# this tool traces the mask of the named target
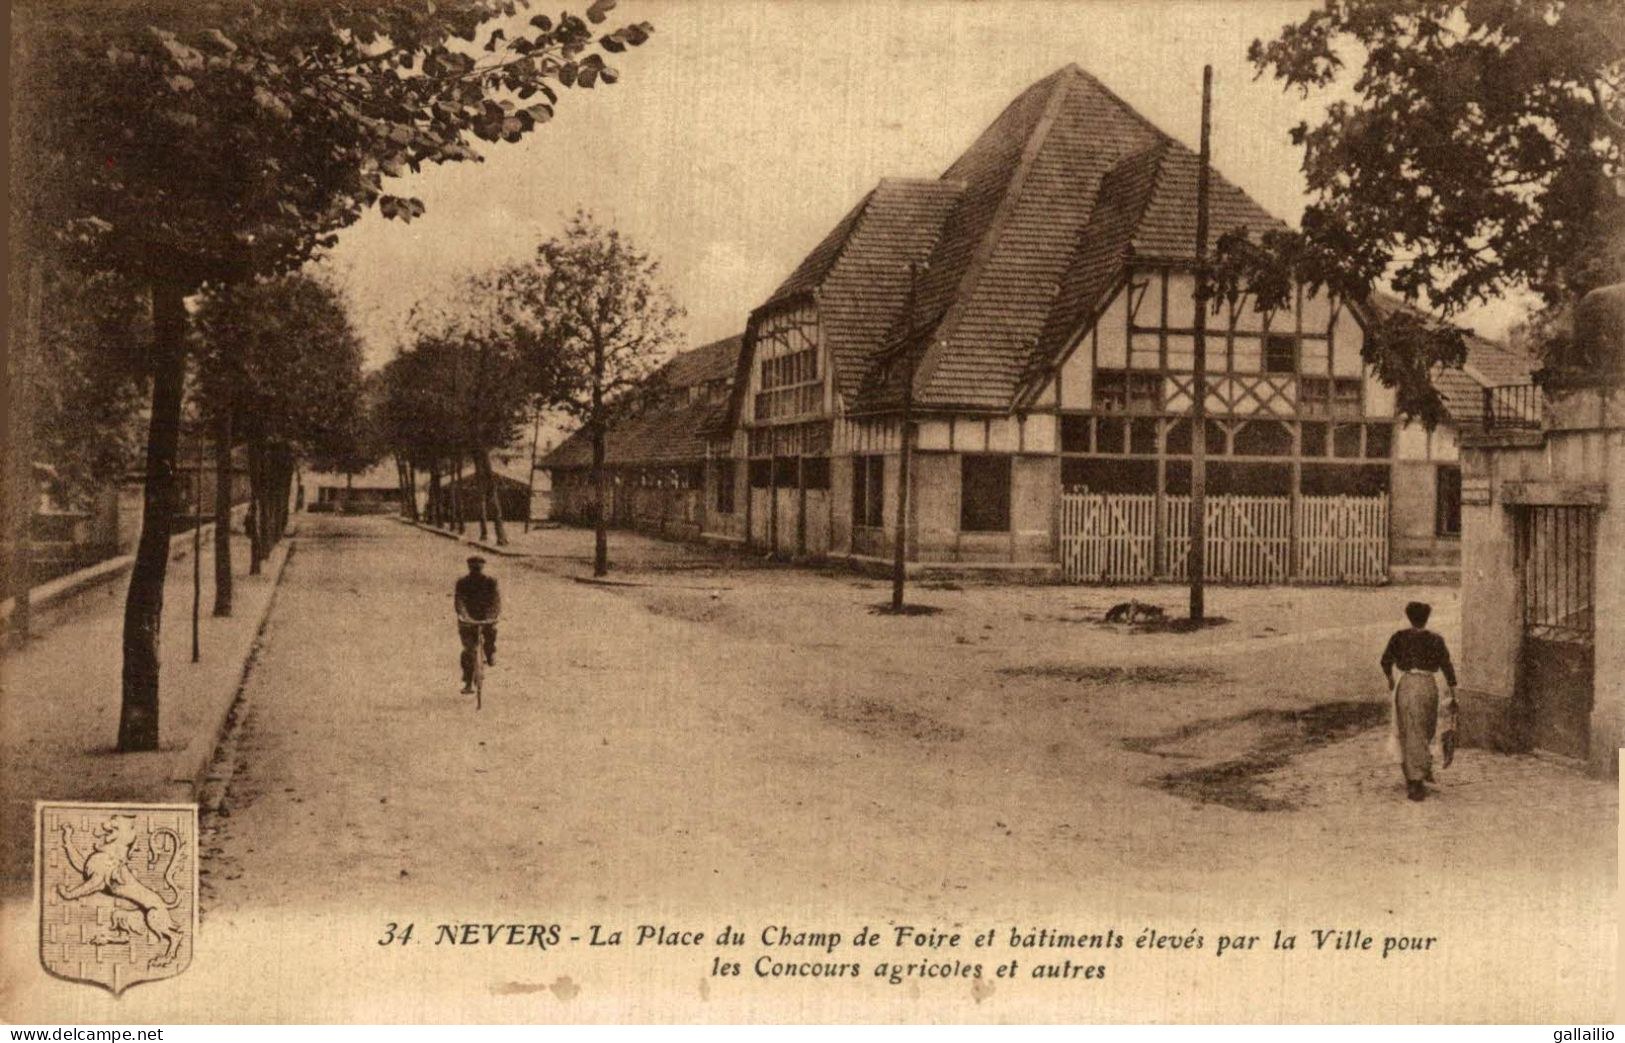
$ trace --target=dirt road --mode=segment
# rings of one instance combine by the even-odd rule
[[[219,953],[165,987],[189,1004],[233,1002],[251,1019],[532,1019],[751,1016],[768,1004],[807,1016],[841,1010],[840,987],[756,974],[759,955],[820,959],[817,948],[762,948],[762,930],[914,926],[952,931],[1113,930],[1128,939],[1104,982],[1081,983],[861,981],[870,1017],[1335,1020],[1382,997],[1393,1020],[1604,1018],[1612,1005],[1615,789],[1550,761],[1467,751],[1428,803],[1409,804],[1384,745],[1382,697],[1372,662],[1392,592],[1283,591],[1221,597],[1238,618],[1200,634],[1133,634],[1085,623],[1109,592],[1006,588],[919,591],[940,613],[903,619],[870,614],[884,591],[861,578],[786,570],[678,571],[637,576],[649,586],[608,588],[575,583],[567,558],[494,559],[506,610],[483,710],[459,693],[450,591],[468,548],[385,519],[311,519],[304,527],[248,687],[224,809],[205,818],[204,939]],[[747,935],[741,979],[713,977],[714,948],[664,954],[630,943],[638,923]],[[1313,951],[1312,932],[1343,928],[1435,940],[1426,956],[1266,951],[1279,928]],[[559,923],[563,939],[549,953],[431,944],[445,924]],[[1201,952],[1136,951],[1145,932],[1205,935]],[[1220,935],[1258,936],[1254,951],[1216,955]],[[591,948],[593,926],[627,932],[623,948]],[[413,923],[414,945],[379,944]],[[1498,983],[1492,992],[1453,989],[1461,980]]]

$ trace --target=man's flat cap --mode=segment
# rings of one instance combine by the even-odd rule
[[[478,555],[473,555],[466,559],[468,564],[484,564],[487,560],[483,557]]]

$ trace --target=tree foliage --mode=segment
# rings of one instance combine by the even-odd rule
[[[493,272],[470,277],[448,303],[440,307],[419,306],[413,313],[411,342],[385,369],[381,426],[387,444],[407,465],[428,467],[432,473],[460,474],[464,461],[472,463],[478,480],[482,528],[488,515],[495,521],[498,544],[508,542],[490,462],[490,452],[512,445],[533,409],[539,377],[511,324]]]
[[[598,223],[590,214],[577,211],[561,234],[540,244],[532,261],[507,267],[498,278],[504,318],[530,362],[534,385],[550,404],[588,424],[609,422],[613,411],[632,401],[635,393],[668,353],[676,337],[675,322],[683,315],[663,283],[659,263],[615,229]]]
[[[1256,288],[1265,307],[1293,278],[1362,301],[1385,282],[1406,301],[1447,317],[1510,291],[1528,289],[1551,311],[1561,310],[1590,288],[1625,277],[1625,182],[1621,163],[1625,137],[1625,22],[1618,0],[1329,0],[1271,41],[1254,41],[1248,54],[1256,69],[1305,96],[1338,85],[1350,61],[1359,60],[1348,99],[1332,101],[1319,122],[1293,128],[1310,197],[1299,232],[1275,234],[1250,245],[1234,234],[1222,240],[1216,275],[1220,293]],[[1425,376],[1437,365],[1459,364],[1466,351],[1460,332],[1400,309],[1382,308],[1366,353],[1384,379],[1398,382],[1401,409],[1431,421],[1441,414]]]
[[[652,30],[642,23],[596,35],[614,0],[597,0],[584,17],[537,15],[518,26],[515,0],[422,0],[390,4],[296,0],[162,0],[133,5],[71,0],[16,11],[14,85],[20,85],[14,159],[26,171],[19,201],[32,228],[74,243],[97,265],[144,276],[180,276],[190,282],[275,274],[295,269],[375,202],[385,216],[408,220],[423,213],[422,201],[388,193],[387,180],[429,164],[480,159],[476,142],[518,141],[551,118],[560,88],[587,88],[619,78],[603,56],[645,41]]]
[[[293,272],[375,203],[386,217],[409,220],[423,212],[423,202],[386,192],[387,180],[429,164],[479,159],[475,141],[519,141],[551,118],[560,88],[590,88],[619,78],[604,57],[648,39],[644,23],[598,34],[614,0],[594,0],[583,17],[535,15],[521,25],[518,0],[331,0],[148,0],[138,3],[64,0],[19,6],[12,14],[11,214],[14,243],[38,253],[50,243],[64,248],[90,271],[113,272],[151,289],[154,336],[147,360],[153,378],[142,530],[126,599],[120,750],[155,750],[159,739],[158,656],[184,373],[185,297],[205,286],[243,283]]]
[[[352,448],[350,439],[362,409],[362,348],[339,291],[311,275],[298,274],[241,286],[224,287],[203,297],[196,316],[203,401],[207,410],[231,409],[235,433],[250,444],[283,445],[300,455],[341,455]]]
[[[507,267],[497,279],[501,315],[527,359],[539,398],[580,420],[592,432],[594,482],[598,489],[594,573],[603,576],[608,569],[605,501],[607,497],[605,461],[607,431],[617,412],[635,406],[638,388],[666,356],[676,336],[675,323],[682,314],[662,282],[659,263],[615,229],[596,222],[590,214],[578,211],[561,234],[540,244],[532,261]]]
[[[152,336],[147,303],[137,288],[113,274],[85,276],[57,270],[43,281],[39,338],[28,366],[33,459],[49,462],[52,471],[48,492],[65,505],[82,506],[107,482],[119,480],[140,457],[140,410],[145,398],[142,345]]]

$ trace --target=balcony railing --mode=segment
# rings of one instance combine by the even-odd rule
[[[1538,429],[1541,425],[1541,411],[1542,401],[1540,388],[1533,384],[1519,384],[1487,387],[1483,388],[1483,407],[1484,425],[1486,429]]]

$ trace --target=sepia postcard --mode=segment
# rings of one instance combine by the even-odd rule
[[[12,10],[8,355],[0,723],[0,1019],[16,1024],[960,1022],[1563,1024],[1579,1039],[1618,1018],[1618,783],[1625,694],[1625,28],[1617,0],[923,0],[369,0],[35,0]]]

